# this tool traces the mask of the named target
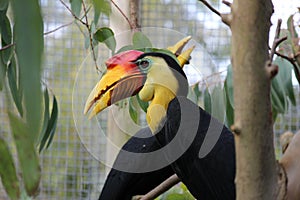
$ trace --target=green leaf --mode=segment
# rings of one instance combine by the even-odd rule
[[[227,86],[228,82],[226,81],[225,80],[224,89],[224,93],[226,96],[226,122],[227,127],[231,127],[229,126],[233,125],[234,121],[234,108],[232,104],[230,102],[230,95],[231,95],[233,94],[227,91],[229,91],[228,88],[228,84]]]
[[[293,19],[294,15],[292,15],[288,18],[287,23],[287,25],[288,29],[291,34],[292,38],[298,38],[298,35],[294,25],[294,21]]]
[[[10,63],[8,67],[7,75],[8,79],[8,81],[12,97],[14,101],[16,107],[21,117],[22,115],[23,117],[23,113],[22,100],[21,93],[18,88],[17,84],[18,84],[17,80],[16,63],[15,58],[13,58]]]
[[[292,82],[292,73],[293,67],[290,62],[286,61],[286,60],[279,57],[277,57],[273,62],[279,66],[279,71],[275,78],[276,79],[280,82],[282,87],[285,92],[286,96],[290,99],[291,103],[295,106],[296,104],[296,100],[294,92],[294,88]]]
[[[97,24],[99,19],[100,13],[102,13],[106,15],[107,16],[109,16],[111,12],[111,5],[109,1],[105,0],[93,0],[94,12],[94,20],[95,24]]]
[[[206,88],[204,92],[204,107],[205,111],[206,111],[211,114],[212,110],[211,109],[211,98],[208,88]]]
[[[133,45],[127,45],[122,47],[116,52],[117,54],[125,51],[132,50],[134,49]]]
[[[199,89],[199,85],[200,84],[196,83],[193,88],[193,90],[197,98],[198,99],[199,99],[202,93]]]
[[[41,152],[45,147],[45,145],[47,149],[48,148],[52,141],[55,133],[57,123],[58,115],[58,110],[57,101],[55,96],[53,96],[53,103],[50,120],[48,121],[46,130],[41,141],[39,148],[39,152]],[[47,109],[49,108],[44,108]]]
[[[71,8],[71,9],[74,15],[75,14],[78,18],[80,15],[80,14],[82,7],[82,0],[70,0]]]
[[[28,195],[33,195],[37,193],[40,180],[41,176],[40,166],[39,165],[39,161],[34,144],[31,138],[32,133],[27,125],[19,118],[10,112],[8,112],[9,119],[13,137],[15,142],[19,162],[22,173],[23,182]]]
[[[0,25],[1,35],[1,39],[2,47],[9,45],[12,43],[12,38],[11,25],[9,20],[7,16],[6,15],[1,19],[0,20]],[[7,64],[10,59],[12,55],[13,49],[12,45],[11,47],[10,47],[6,49],[1,51],[1,57],[4,63]]]
[[[211,115],[218,119],[219,121],[224,122],[225,116],[225,112],[226,106],[225,106],[223,89],[222,89],[221,85],[216,85],[213,89],[213,90],[211,94]]]
[[[146,35],[145,35],[141,32],[135,32],[133,36],[133,43],[134,49],[138,49],[143,51],[143,49],[151,48],[152,47],[152,43],[151,42]]]
[[[273,78],[275,79],[272,80],[271,89],[271,97],[272,105],[278,114],[279,113],[283,113],[285,112],[286,104],[286,100],[284,96],[284,92],[281,85],[279,84],[278,79]]]
[[[8,8],[9,2],[9,0],[1,0],[0,3],[0,11],[5,11],[5,14]]]
[[[42,116],[42,102],[41,75],[41,69],[43,49],[44,46],[43,23],[41,12],[39,4],[39,0],[33,0],[29,3],[21,0],[14,0],[12,6],[14,17],[14,33],[16,46],[15,49],[18,63],[19,75],[20,79],[19,86],[23,86],[21,90],[23,94],[22,97],[23,109],[26,110],[24,118],[31,132],[28,136],[34,144],[39,134]]]
[[[141,100],[139,96],[140,95],[136,95],[136,98],[138,103],[142,110],[146,113],[149,105],[149,103]]]
[[[138,114],[133,102],[134,98],[135,97],[131,97],[129,100],[129,113],[131,117],[132,120],[136,123],[138,123]]]
[[[7,65],[3,63],[2,59],[0,59],[0,92],[3,88],[3,85],[6,74],[7,69]]]
[[[48,90],[49,89],[45,88],[44,93],[44,111],[43,124],[42,129],[39,140],[38,141],[39,145],[41,142],[41,138],[45,135],[47,128],[49,120],[50,115],[49,114],[49,97]]]
[[[94,39],[100,42],[105,44],[113,53],[115,52],[116,44],[116,42],[113,31],[109,28],[107,27],[103,27],[99,29],[94,33]]]
[[[231,63],[227,68],[227,75],[225,81],[224,88],[225,86],[225,91],[227,95],[229,102],[234,109],[233,91],[233,81],[232,72],[232,68]]]
[[[0,174],[1,180],[6,192],[10,198],[10,199],[14,200],[18,200],[20,197],[20,186],[16,171],[15,165],[14,164],[13,157],[6,142],[3,138],[0,137],[0,153],[1,157],[0,168]]]

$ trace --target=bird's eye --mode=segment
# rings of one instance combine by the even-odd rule
[[[138,65],[141,70],[147,70],[150,66],[150,60],[146,59],[143,59],[138,61]]]

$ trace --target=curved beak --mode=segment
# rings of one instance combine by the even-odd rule
[[[132,62],[136,60],[143,52],[135,50],[130,50],[115,55],[106,61],[107,70],[100,80],[91,92],[86,102],[84,110],[85,115],[91,108],[94,105],[89,117],[91,118],[103,110],[107,107],[125,98],[136,95],[140,91],[144,84],[146,80],[146,74],[140,71],[136,64]],[[193,51],[194,47],[192,47],[183,52],[181,51],[191,38],[192,37],[186,37],[178,42],[173,46],[168,48],[171,52],[177,56],[179,62],[182,67],[189,62],[191,52]]]
[[[95,105],[90,114],[89,118],[91,118],[104,109],[109,106],[123,99],[137,94],[142,87],[144,83],[147,75],[142,73],[133,61],[144,52],[133,50],[129,51],[123,52],[114,56],[107,61],[106,62],[107,69],[106,73],[102,77],[100,81],[99,81],[91,92],[86,102],[84,110],[84,115],[88,112],[95,103]]]

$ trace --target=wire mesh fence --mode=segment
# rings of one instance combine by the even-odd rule
[[[83,33],[84,31],[81,24],[74,22],[74,18],[59,1],[41,0],[41,4],[44,22],[45,36],[45,49],[43,81],[51,88],[51,93],[55,94],[59,103],[59,118],[56,133],[50,148],[41,154],[42,180],[40,186],[40,192],[35,199],[97,199],[105,179],[105,166],[95,158],[95,153],[105,157],[105,142],[103,133],[100,133],[88,124],[78,125],[73,113],[83,113],[79,105],[86,100],[86,95],[74,99],[74,94],[85,94],[91,90],[90,86],[95,83],[94,76],[96,71],[91,60],[87,59],[89,52],[85,47],[86,39]],[[220,19],[195,0],[159,0],[149,1],[140,1],[140,18],[144,33],[152,40],[154,46],[163,47],[172,44],[186,35],[192,36],[197,45],[196,52],[191,64],[201,73],[200,77],[193,77],[194,72],[187,69],[188,74],[193,82],[206,80],[204,85],[208,83],[214,85],[222,82],[226,71],[227,66],[230,62],[230,29],[221,23]],[[287,114],[278,117],[275,127],[275,135],[277,136],[287,130],[295,131],[300,129],[300,103],[299,88],[295,88],[298,106],[289,108]],[[10,134],[6,111],[8,108],[4,100],[11,97],[0,92],[0,134],[5,136],[8,141],[12,141]],[[100,116],[101,126],[105,133],[107,113]],[[78,80],[78,70],[84,75],[80,88],[75,87]],[[99,62],[108,57],[107,53],[99,48]],[[100,27],[109,25],[109,20],[103,16],[99,21]],[[0,189],[0,199],[8,199],[1,184]],[[224,9],[219,1],[211,1],[214,7]],[[97,150],[92,153],[83,144],[87,143]],[[208,77],[212,74],[216,74],[216,78],[211,82]]]

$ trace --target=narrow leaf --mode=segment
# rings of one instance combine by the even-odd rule
[[[128,50],[133,50],[134,49],[133,45],[127,45],[122,47],[116,52],[117,54]]]
[[[15,49],[17,57],[20,80],[19,84],[22,88],[23,99],[22,101],[24,110],[26,110],[24,118],[30,130],[29,138],[32,139],[33,145],[38,137],[42,116],[42,106],[43,102],[42,100],[41,77],[41,69],[43,49],[44,45],[43,24],[39,1],[37,0],[33,0],[29,3],[21,0],[13,0],[12,11],[14,15],[14,33],[16,46]]]
[[[16,107],[21,117],[22,115],[23,117],[23,110],[21,98],[21,95],[18,89],[17,85],[17,81],[16,64],[15,59],[13,58],[10,63],[8,67],[7,75],[8,79],[8,81],[12,97],[14,101]]]
[[[234,107],[233,92],[233,82],[232,71],[232,67],[230,64],[227,68],[227,74],[224,87],[225,87],[225,91],[227,95],[229,103],[230,103],[232,107]]]
[[[4,80],[6,75],[7,67],[8,66],[4,63],[3,62],[1,58],[0,60],[0,92],[3,88]]]
[[[6,13],[9,4],[9,0],[1,0],[0,3],[0,11],[5,11]]]
[[[7,16],[6,15],[1,19],[0,20],[0,25],[1,35],[2,47],[7,46],[5,45],[10,45],[12,42],[12,36],[11,25],[9,20]],[[12,55],[13,49],[12,45],[11,47],[10,47],[6,49],[1,51],[1,57],[4,63],[7,64],[9,61]]]
[[[204,92],[204,108],[207,112],[211,114],[211,96],[207,87]]]
[[[136,98],[138,103],[142,110],[146,113],[149,105],[149,103],[141,100],[139,96],[140,95],[136,95]]]
[[[71,8],[71,9],[74,15],[75,14],[78,18],[80,15],[80,14],[82,6],[82,0],[70,0]]]
[[[45,135],[47,128],[49,120],[49,97],[48,90],[49,89],[45,88],[44,95],[44,112],[43,123],[42,130],[40,136],[38,140],[38,144],[42,143],[41,142],[41,138]]]
[[[30,137],[31,133],[27,125],[19,118],[10,112],[8,114],[10,122],[10,125],[15,143],[19,162],[22,173],[23,180],[26,191],[29,195],[33,195],[37,193],[40,180],[41,176],[41,172],[39,164],[39,160],[35,149],[34,144]]]
[[[135,32],[133,36],[133,45],[135,49],[142,49],[140,50],[144,49],[153,47],[151,42],[146,35],[145,35],[141,32]]]
[[[12,155],[6,142],[0,136],[0,153],[1,157],[0,168],[0,174],[1,180],[6,192],[10,198],[10,199],[14,200],[18,200],[20,197],[20,186],[15,167]]]
[[[129,113],[132,120],[136,123],[138,123],[138,114],[136,109],[134,105],[133,104],[133,98],[132,96],[129,100]]]
[[[279,71],[276,77],[275,78],[282,84],[280,84],[283,88],[284,91],[286,95],[294,106],[296,105],[296,100],[294,92],[294,88],[292,82],[292,73],[293,67],[289,62],[284,59],[277,57],[274,62],[276,64],[279,66]]]
[[[226,81],[225,80],[224,89],[224,93],[226,96],[226,122],[227,127],[231,127],[229,126],[233,125],[234,121],[234,110],[233,106],[230,102],[230,95],[231,95],[233,94],[227,91],[229,91],[228,88],[228,84],[227,86],[228,82]]]
[[[113,31],[109,28],[107,27],[103,27],[99,29],[94,33],[94,39],[100,42],[105,44],[113,53],[115,52],[116,44],[116,42]]]
[[[95,24],[97,24],[99,19],[100,13],[102,13],[106,15],[107,16],[109,16],[111,12],[111,8],[110,4],[111,5],[109,1],[105,0],[93,0],[94,12],[94,20]]]
[[[39,152],[41,152],[45,147],[45,145],[47,149],[48,148],[52,141],[55,133],[57,123],[58,115],[58,109],[56,97],[54,95],[53,100],[53,104],[50,119],[47,124],[47,128],[42,138],[39,148]]]
[[[211,114],[220,121],[223,122],[225,118],[225,112],[226,108],[224,100],[224,95],[222,87],[219,85],[218,85],[214,87],[211,96]]]

